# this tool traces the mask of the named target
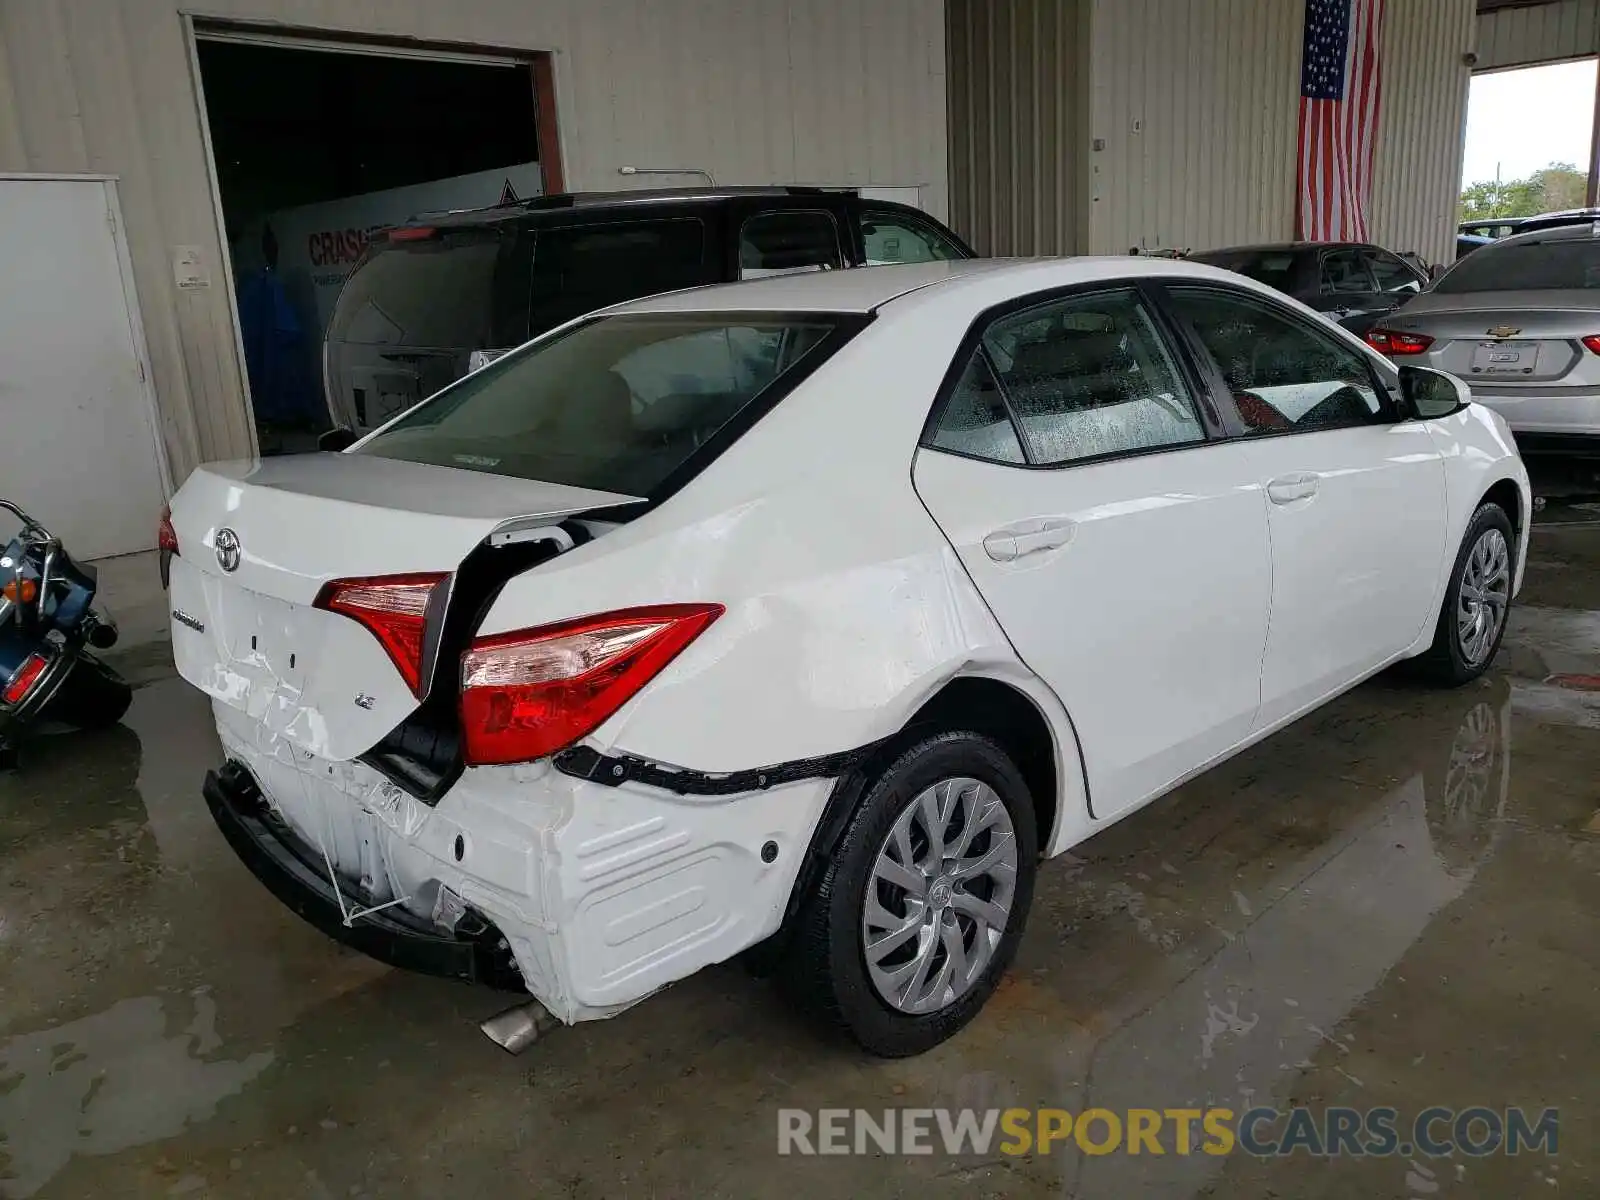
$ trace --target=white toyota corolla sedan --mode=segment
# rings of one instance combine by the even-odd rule
[[[1027,919],[1037,866],[1389,665],[1410,657],[1443,685],[1471,680],[1495,657],[1526,558],[1530,487],[1506,426],[1447,374],[1393,365],[1297,303],[1235,274],[1171,261],[1120,258],[942,263],[792,276],[647,298],[572,322],[467,377],[342,453],[205,465],[183,485],[165,527],[176,664],[212,700],[226,761],[204,784],[211,812],[234,849],[266,886],[309,921],[390,963],[527,990],[565,1022],[609,1016],[677,979],[756,946],[798,996],[879,1055],[924,1051],[972,1020],[1011,961]]]

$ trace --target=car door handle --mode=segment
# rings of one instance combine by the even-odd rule
[[[1269,499],[1275,504],[1284,505],[1314,496],[1318,489],[1318,475],[1302,473],[1278,477],[1268,482],[1266,488]]]
[[[1036,518],[994,531],[985,536],[982,544],[989,557],[998,562],[1010,562],[1029,555],[1064,547],[1073,539],[1078,525],[1074,520],[1063,518]]]

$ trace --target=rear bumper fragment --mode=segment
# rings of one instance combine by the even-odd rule
[[[342,888],[343,909],[316,851],[271,814],[255,781],[241,764],[230,761],[219,770],[207,772],[202,791],[212,816],[226,840],[250,872],[285,905],[310,924],[341,943],[395,967],[520,992],[526,987],[498,930],[475,913],[468,916],[477,926],[466,932],[448,933],[397,906],[363,916],[346,926],[342,911],[364,907],[369,901]]]
[[[1541,455],[1600,458],[1600,434],[1519,432],[1514,430],[1513,435],[1520,452],[1526,455]]]

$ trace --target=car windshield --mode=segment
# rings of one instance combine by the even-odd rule
[[[352,452],[645,496],[710,442],[736,416],[802,364],[813,366],[860,328],[860,318],[830,314],[687,313],[622,315],[593,319],[535,343],[459,381],[368,439]]]
[[[1541,242],[1498,242],[1483,246],[1464,258],[1436,282],[1433,290],[1440,294],[1534,290],[1575,290],[1600,288],[1600,242],[1584,238]]]
[[[1292,251],[1236,251],[1209,252],[1193,256],[1196,261],[1233,271],[1263,283],[1280,291],[1287,290],[1292,280],[1295,256]]]

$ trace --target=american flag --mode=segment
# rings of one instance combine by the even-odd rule
[[[1380,89],[1378,50],[1384,0],[1306,0],[1301,82],[1298,171],[1297,225],[1300,237],[1309,240],[1367,240],[1367,212],[1369,204]]]

